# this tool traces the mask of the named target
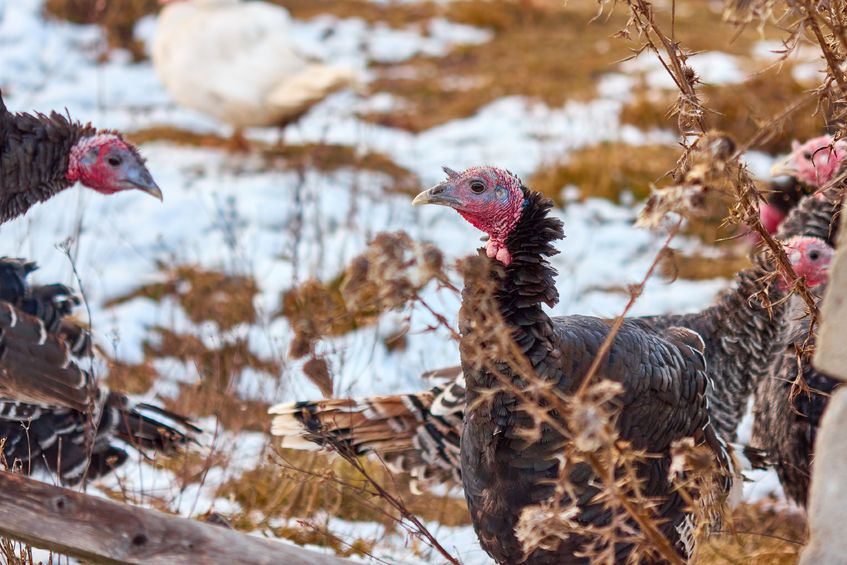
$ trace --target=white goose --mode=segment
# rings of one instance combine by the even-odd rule
[[[153,64],[166,89],[178,104],[214,117],[239,129],[247,127],[265,127],[284,124],[295,120],[313,104],[335,90],[351,83],[354,77],[351,70],[313,63],[296,53],[289,42],[290,15],[284,8],[264,2],[243,2],[239,0],[159,0],[165,5],[159,16],[153,48]]]

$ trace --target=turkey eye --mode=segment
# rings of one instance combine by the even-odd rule
[[[479,194],[485,191],[485,184],[480,181],[473,181],[470,185],[471,190],[476,194]]]
[[[807,160],[811,160],[812,158],[812,153],[807,151],[803,153],[803,157]]]
[[[816,261],[818,260],[820,256],[818,251],[811,251],[809,254],[809,259],[812,261]]]
[[[108,164],[113,167],[118,167],[121,163],[121,159],[115,156],[111,156],[107,158],[107,160]]]

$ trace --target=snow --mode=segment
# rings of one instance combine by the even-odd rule
[[[741,69],[740,61],[737,57],[724,53],[711,51],[695,54],[689,57],[687,64],[694,69],[702,83],[717,85],[724,84],[735,84],[743,81],[748,77]],[[643,55],[626,61],[621,64],[621,69],[628,73],[642,72],[646,74],[646,83],[653,88],[677,89],[673,80],[664,67],[656,57]]]
[[[493,36],[490,31],[451,22],[442,18],[431,19],[422,29],[417,26],[411,26],[401,29],[393,29],[385,24],[371,25],[359,18],[341,19],[327,14],[295,26],[292,34],[294,42],[303,53],[324,61],[364,69],[368,61],[384,63],[404,61],[417,55],[438,56],[444,55],[456,45],[485,43]]]
[[[405,229],[414,239],[435,242],[451,262],[478,247],[479,234],[448,210],[411,208],[408,196],[385,196],[389,180],[383,174],[347,169],[326,173],[308,169],[303,175],[272,167],[248,155],[155,142],[141,148],[165,196],[163,204],[140,193],[105,197],[80,189],[71,189],[4,226],[1,254],[26,256],[42,265],[36,280],[77,284],[69,261],[56,246],[68,239],[90,305],[95,336],[125,362],[139,362],[151,326],[159,325],[196,334],[211,343],[224,339],[213,325],[196,326],[172,299],[156,304],[141,298],[108,308],[106,300],[161,278],[156,262],[191,264],[253,275],[262,289],[256,304],[264,314],[278,309],[280,293],[311,277],[329,280],[379,231]],[[382,152],[419,176],[424,187],[441,179],[441,164],[456,168],[492,162],[523,176],[580,148],[606,141],[675,144],[675,135],[661,131],[644,132],[619,123],[619,114],[633,84],[625,74],[611,73],[600,80],[598,99],[551,108],[522,97],[501,98],[482,108],[477,114],[416,134],[366,123],[356,116],[365,109],[391,109],[399,103],[386,93],[368,98],[349,90],[330,96],[284,132],[286,143],[327,142]],[[18,0],[0,6],[0,83],[7,106],[13,110],[65,108],[77,119],[94,121],[98,126],[134,130],[158,124],[227,135],[228,128],[205,117],[176,107],[158,82],[150,62],[130,63],[124,53],[112,53],[98,63],[106,42],[97,28],[43,20],[40,0]],[[568,187],[568,204],[555,212],[564,221],[567,237],[554,260],[561,301],[552,312],[616,316],[629,298],[621,289],[642,279],[665,236],[633,228],[634,207],[597,199],[575,200],[580,187]],[[418,377],[422,371],[458,363],[458,349],[446,330],[424,332],[434,321],[430,314],[417,310],[386,316],[375,325],[323,343],[339,394],[366,395],[416,390],[429,386]],[[491,32],[435,18],[422,28],[393,29],[359,20],[322,16],[307,22],[293,21],[292,32],[305,53],[319,59],[366,70],[371,62],[400,61],[418,55],[441,55],[457,44],[487,42]],[[170,493],[172,510],[191,517],[209,510],[236,511],[235,503],[216,495],[218,485],[261,462],[269,438],[259,433],[231,434],[208,418],[202,421],[209,444],[232,453],[227,469],[214,467],[204,483],[178,491],[173,473],[145,464],[139,456],[93,490],[119,487],[142,495]],[[724,279],[667,282],[654,277],[637,302],[633,314],[696,311],[728,284]],[[320,393],[290,361],[282,377],[253,370],[243,372],[234,389],[243,398],[272,402],[319,397]],[[293,335],[286,320],[277,319],[252,327],[236,328],[228,338],[246,335],[254,353],[279,358]],[[722,53],[703,53],[690,60],[705,82],[725,84],[744,80],[736,58]],[[197,368],[172,359],[154,361],[162,376],[146,398],[174,396],[180,383],[197,382]],[[469,563],[488,563],[470,528],[448,528],[432,524],[439,540]],[[423,297],[454,325],[460,299],[452,292],[427,288]],[[327,516],[328,525],[341,537],[379,536],[377,524],[348,523]],[[412,563],[407,541],[393,535],[380,542],[378,557]],[[654,60],[644,56],[619,66],[623,72],[645,71],[652,85],[667,83]],[[410,327],[407,349],[388,352],[380,338],[405,323]],[[149,43],[155,30],[155,17],[140,22],[137,35]],[[673,245],[682,250],[701,250],[702,243],[678,236]],[[766,157],[755,155],[748,159],[755,172],[766,171]],[[278,131],[250,130],[250,138],[275,140]]]

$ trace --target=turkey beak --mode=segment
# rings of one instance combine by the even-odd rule
[[[792,162],[792,155],[788,155],[783,159],[773,164],[770,170],[770,174],[772,178],[783,176],[795,176],[796,170]]]
[[[443,181],[435,186],[417,195],[411,205],[416,206],[427,204],[431,204],[447,206],[455,208],[460,204],[460,200],[455,194],[455,187],[450,181]]]
[[[143,164],[137,163],[133,163],[124,170],[124,175],[120,182],[126,189],[135,189],[140,190],[162,201],[163,201],[163,194],[161,190],[153,179],[151,174]]]

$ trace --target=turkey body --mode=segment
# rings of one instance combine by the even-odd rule
[[[152,57],[156,70],[166,89],[178,104],[211,116],[238,128],[280,125],[299,116],[312,104],[351,81],[353,75],[348,70],[309,62],[293,50],[289,33],[290,17],[284,8],[264,2],[242,2],[238,0],[191,0],[174,2],[166,6],[159,15]]]
[[[810,321],[808,317],[802,317],[803,307],[795,303],[798,318],[792,325],[785,349],[774,365],[768,378],[762,380],[757,389],[754,407],[754,420],[751,443],[766,452],[774,462],[779,479],[785,493],[799,505],[807,506],[817,431],[831,395],[839,385],[838,381],[814,369],[809,351],[814,347],[814,336],[809,340]],[[805,384],[792,396],[792,389],[798,378]]]
[[[685,342],[656,335],[637,322],[625,322],[598,374],[623,385],[618,425],[622,437],[655,456],[638,464],[637,473],[645,482],[645,496],[662,498],[661,514],[666,520],[660,530],[674,544],[679,544],[687,514],[684,500],[672,491],[669,475],[671,442],[690,436],[713,447],[717,458],[726,458],[710,427],[706,395],[707,379],[701,350]],[[543,425],[540,440],[529,442],[522,433],[534,427],[533,417],[519,408],[515,397],[506,392],[497,393],[489,406],[486,402],[466,413],[461,445],[462,476],[466,498],[481,544],[499,563],[590,563],[590,558],[580,556],[592,539],[572,534],[553,551],[537,550],[527,556],[515,535],[515,526],[524,507],[542,502],[554,494],[551,482],[557,478],[564,439],[552,429]],[[611,327],[607,321],[588,317],[553,318],[555,346],[564,353],[557,361],[543,360],[533,368],[554,381],[559,392],[575,393]],[[591,502],[604,489],[586,463],[577,463],[570,471],[569,480],[576,489],[581,512],[576,521],[601,526],[611,521],[611,514],[601,503]],[[481,392],[500,388],[496,376],[465,366],[469,404],[482,401]],[[619,559],[624,560],[631,548],[625,544],[615,549]],[[514,385],[523,386],[522,377],[512,374]]]
[[[567,397],[577,391],[611,328],[611,321],[584,316],[548,317],[541,309],[540,303],[554,304],[558,298],[553,281],[555,272],[544,258],[556,252],[551,243],[563,235],[560,221],[546,216],[553,203],[536,193],[528,191],[520,219],[506,241],[513,261],[506,267],[492,262],[495,299],[503,319],[512,332],[514,342],[531,366],[532,375],[518,372],[512,359],[493,359],[481,364],[480,339],[479,298],[487,286],[466,277],[460,320],[462,365],[467,387],[467,402],[461,444],[461,469],[463,485],[473,524],[483,548],[499,563],[590,563],[590,558],[582,556],[592,540],[572,532],[555,549],[534,549],[528,554],[514,532],[523,509],[549,499],[560,468],[567,469],[574,491],[579,512],[574,521],[602,527],[612,519],[610,511],[595,499],[604,487],[586,463],[560,465],[564,443],[570,441],[550,426],[542,425],[539,438],[531,434],[536,422],[514,391],[527,391],[531,402],[543,407],[547,401],[532,392],[531,383],[539,380]],[[655,329],[642,320],[625,320],[596,374],[621,385],[623,392],[616,400],[619,411],[617,425],[621,438],[652,455],[636,465],[636,473],[644,482],[644,495],[660,498],[661,532],[682,556],[689,550],[687,526],[692,519],[682,498],[672,489],[669,478],[670,448],[673,441],[693,437],[696,443],[711,448],[719,466],[729,472],[728,456],[709,421],[706,366],[701,337],[684,328]],[[618,560],[625,561],[633,546],[622,543],[614,549]],[[564,423],[559,413],[551,414]]]
[[[0,437],[2,441],[2,454],[6,465],[26,473],[43,470],[55,473],[63,483],[73,484],[100,476],[124,463],[129,455],[123,447],[130,445],[142,451],[172,453],[193,440],[200,431],[183,417],[148,404],[134,404],[123,394],[96,386],[89,373],[78,366],[78,357],[88,353],[91,344],[88,333],[68,318],[79,301],[65,285],[30,286],[26,278],[36,268],[34,263],[18,259],[0,258],[0,397]]]

